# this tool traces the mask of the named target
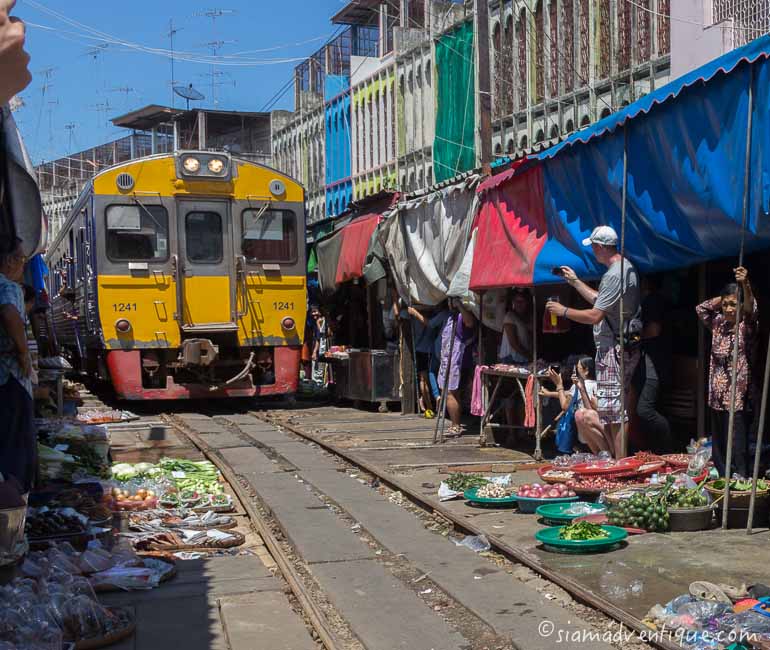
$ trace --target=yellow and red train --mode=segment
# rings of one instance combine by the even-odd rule
[[[48,250],[55,338],[80,369],[110,380],[118,397],[129,400],[204,398],[290,394],[296,391],[306,315],[305,215],[303,188],[295,181],[270,168],[222,153],[207,151],[184,151],[129,161],[98,173],[83,191],[65,223]]]

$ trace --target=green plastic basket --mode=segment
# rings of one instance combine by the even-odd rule
[[[539,530],[535,535],[536,540],[543,544],[546,549],[564,553],[592,553],[612,550],[621,542],[627,538],[628,534],[623,528],[605,525],[601,529],[609,533],[609,537],[598,540],[562,540],[559,536],[564,527],[550,527]]]
[[[487,505],[512,505],[516,503],[517,499],[516,495],[500,498],[486,498],[477,496],[478,487],[474,488],[471,488],[465,491],[463,496],[469,502]]]
[[[584,502],[569,502],[567,503],[558,503],[541,505],[536,510],[536,514],[541,517],[546,525],[553,526],[558,526],[570,523],[575,519],[590,514],[601,514],[607,511],[604,505]],[[584,514],[572,514],[565,512],[573,507],[582,504],[590,507],[592,512]]]

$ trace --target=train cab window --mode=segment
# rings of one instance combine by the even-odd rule
[[[191,212],[186,215],[185,224],[185,232],[187,256],[191,262],[215,264],[221,262],[223,258],[223,225],[221,216],[214,212]]]
[[[249,262],[294,262],[297,257],[297,243],[296,220],[294,213],[287,210],[259,209],[248,209],[243,211],[242,220],[242,253]]]
[[[111,205],[106,208],[107,240],[107,257],[114,261],[156,261],[168,259],[168,215],[164,206],[154,205]]]

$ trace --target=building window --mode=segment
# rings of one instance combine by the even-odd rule
[[[657,35],[658,55],[664,55],[670,53],[670,0],[658,0],[657,7],[658,7],[657,26]]]
[[[513,138],[509,138],[507,142],[506,149],[506,153],[510,155],[514,153],[515,148],[515,144]]]
[[[545,139],[545,135],[544,131],[541,129],[537,131],[534,143],[537,144],[541,143]]]
[[[549,137],[552,139],[555,139],[559,137],[559,129],[558,125],[554,124],[551,128]]]
[[[566,133],[570,133],[575,130],[574,129],[574,123],[571,119],[567,121],[566,126]]]
[[[590,21],[589,0],[579,0],[579,24],[580,46],[580,58],[579,75],[582,86],[587,86],[589,82],[590,52],[591,41],[590,34]]]
[[[610,19],[610,0],[599,0],[599,57],[597,69],[599,78],[606,78],[610,76],[612,55],[611,24]],[[625,1],[624,4],[629,4]]]
[[[563,35],[562,54],[562,67],[563,88],[565,92],[571,92],[574,88],[575,65],[574,54],[574,9],[573,0],[562,0],[562,8],[561,31]]]
[[[544,21],[544,0],[540,0],[537,4],[534,17],[535,41],[535,60],[536,70],[535,99],[537,103],[543,100],[545,93],[545,64],[544,60],[545,46],[544,42],[545,38]]]
[[[584,127],[589,125],[591,121],[589,115],[584,115],[580,122],[581,127]]]
[[[423,0],[408,0],[408,10],[407,14],[408,18],[408,28],[423,29],[425,26],[425,16]]]
[[[502,111],[504,115],[512,114],[514,107],[513,52],[513,17],[509,14],[506,19],[503,36],[502,55],[502,68],[500,72],[503,101]]]
[[[519,110],[525,109],[528,105],[528,89],[527,85],[528,73],[528,50],[526,38],[527,32],[527,23],[526,14],[523,9],[518,16],[516,31],[516,36],[518,47],[518,82],[517,86],[518,100],[518,106]]]
[[[600,119],[603,119],[607,117],[611,114],[611,112],[609,108],[605,107],[602,111],[600,117]]]
[[[495,145],[495,149],[494,152],[496,157],[501,157],[502,155],[502,146],[499,142]]]
[[[618,71],[626,71],[631,66],[631,42],[632,36],[631,27],[632,20],[631,13],[633,6],[628,2],[621,2],[618,6]]]
[[[550,0],[549,7],[549,26],[550,36],[549,40],[550,50],[550,78],[549,82],[550,88],[550,97],[556,97],[559,93],[559,70],[560,60],[558,42],[559,44],[558,34],[558,4],[557,0]]]
[[[528,146],[528,139],[526,135],[522,137],[520,141],[520,149],[522,150],[526,150]]]
[[[502,87],[504,76],[502,60],[502,30],[499,22],[496,22],[493,31],[493,62],[494,84],[493,107],[493,114],[495,118],[499,118],[503,113],[502,109],[503,97],[503,89]]]
[[[651,23],[650,0],[637,0],[637,42],[636,63],[642,63],[648,61],[651,57]]]

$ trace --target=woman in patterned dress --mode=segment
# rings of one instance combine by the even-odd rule
[[[712,454],[715,465],[721,476],[725,474],[728,428],[732,379],[732,362],[736,328],[736,314],[739,298],[743,295],[742,319],[738,331],[738,356],[733,445],[731,472],[745,477],[749,475],[749,450],[750,416],[749,391],[751,379],[751,357],[758,330],[758,311],[745,268],[739,266],[735,271],[736,283],[727,284],[718,297],[713,298],[696,307],[696,314],[712,334],[708,403],[713,415]]]

